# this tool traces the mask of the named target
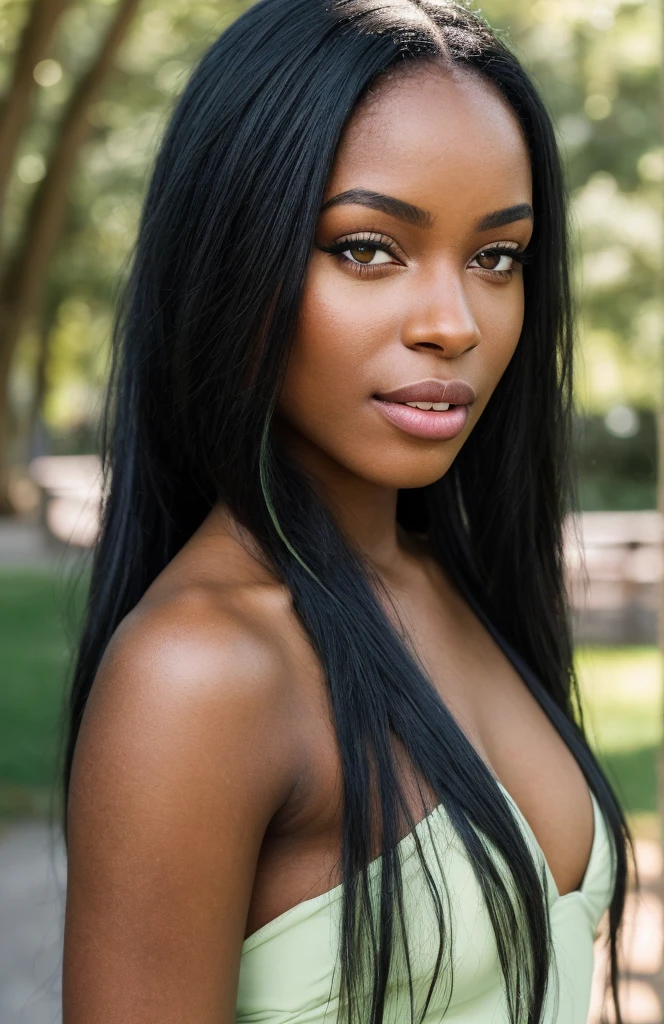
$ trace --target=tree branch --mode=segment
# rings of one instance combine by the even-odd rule
[[[65,217],[67,192],[78,155],[92,128],[87,116],[90,105],[95,100],[116,56],[141,0],[121,0],[94,62],[75,90],[64,117],[45,176],[36,189],[27,217],[22,240],[8,265],[1,288],[0,333],[0,366],[11,357],[24,319],[34,310],[41,292],[52,253],[61,232]]]
[[[19,141],[30,114],[32,97],[36,88],[36,83],[33,74],[36,64],[44,58],[58,22],[71,0],[34,0],[19,44],[10,85],[0,107],[0,214],[2,209]]]
[[[93,128],[87,116],[90,105],[96,98],[142,0],[120,0],[115,13],[93,63],[74,91],[61,124],[45,176],[35,191],[27,216],[21,240],[7,264],[0,285],[0,514],[11,510],[8,486],[9,374],[15,350],[26,320],[38,305],[52,254],[62,230],[66,212],[68,188],[80,150]],[[49,5],[62,0],[43,0]]]

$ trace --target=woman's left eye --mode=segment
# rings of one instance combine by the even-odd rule
[[[375,266],[379,264],[391,263],[393,260],[388,252],[368,243],[355,243],[342,251],[342,255],[352,262],[366,266]]]
[[[519,250],[510,251],[497,249],[486,249],[477,254],[471,261],[470,265],[477,261],[481,269],[502,274],[510,274],[514,268],[514,260],[519,256]]]

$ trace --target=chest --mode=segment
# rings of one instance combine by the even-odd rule
[[[464,600],[444,583],[427,590],[414,590],[401,601],[402,625],[435,688],[477,752],[509,792],[524,815],[546,857],[561,895],[579,888],[587,867],[594,836],[594,814],[587,783],[577,762],[511,660]]]
[[[571,753],[504,652],[461,598],[431,586],[402,595],[387,612],[399,620],[399,626],[440,696],[476,750],[516,801],[545,855],[561,895],[580,887],[593,843],[593,809],[585,779]],[[306,744],[308,769],[300,792],[265,838],[258,865],[249,916],[247,935],[300,902],[324,893],[341,882],[339,859],[341,839],[341,771],[335,731],[331,722],[325,681],[316,657],[302,645],[297,659],[302,685],[302,742]],[[419,818],[415,786],[405,785],[413,795],[413,814]],[[437,801],[432,793],[430,807]]]

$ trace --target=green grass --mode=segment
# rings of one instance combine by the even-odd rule
[[[60,739],[59,722],[68,656],[65,623],[74,620],[80,606],[81,588],[71,593],[71,585],[47,571],[0,572],[0,817],[46,809],[56,770]],[[662,736],[660,701],[660,656],[655,648],[581,648],[576,655],[588,731],[604,767],[631,816],[652,816],[656,809],[655,768],[656,751]]]
[[[47,808],[49,792],[56,774],[60,740],[59,721],[62,705],[63,686],[68,665],[66,617],[80,605],[80,591],[74,591],[72,600],[71,587],[49,570],[0,572],[0,817]]]
[[[626,648],[582,648],[577,653],[577,663],[586,718],[586,726],[593,746],[628,812],[633,815],[652,814],[656,813],[656,754],[662,739],[661,659],[655,647],[630,647]]]

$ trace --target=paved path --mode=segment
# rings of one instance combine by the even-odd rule
[[[60,997],[61,947],[65,884],[65,860],[62,846],[55,841],[55,833],[43,822],[27,822],[13,825],[0,832],[0,914],[2,941],[0,948],[0,1024],[57,1024],[61,1020]]]

